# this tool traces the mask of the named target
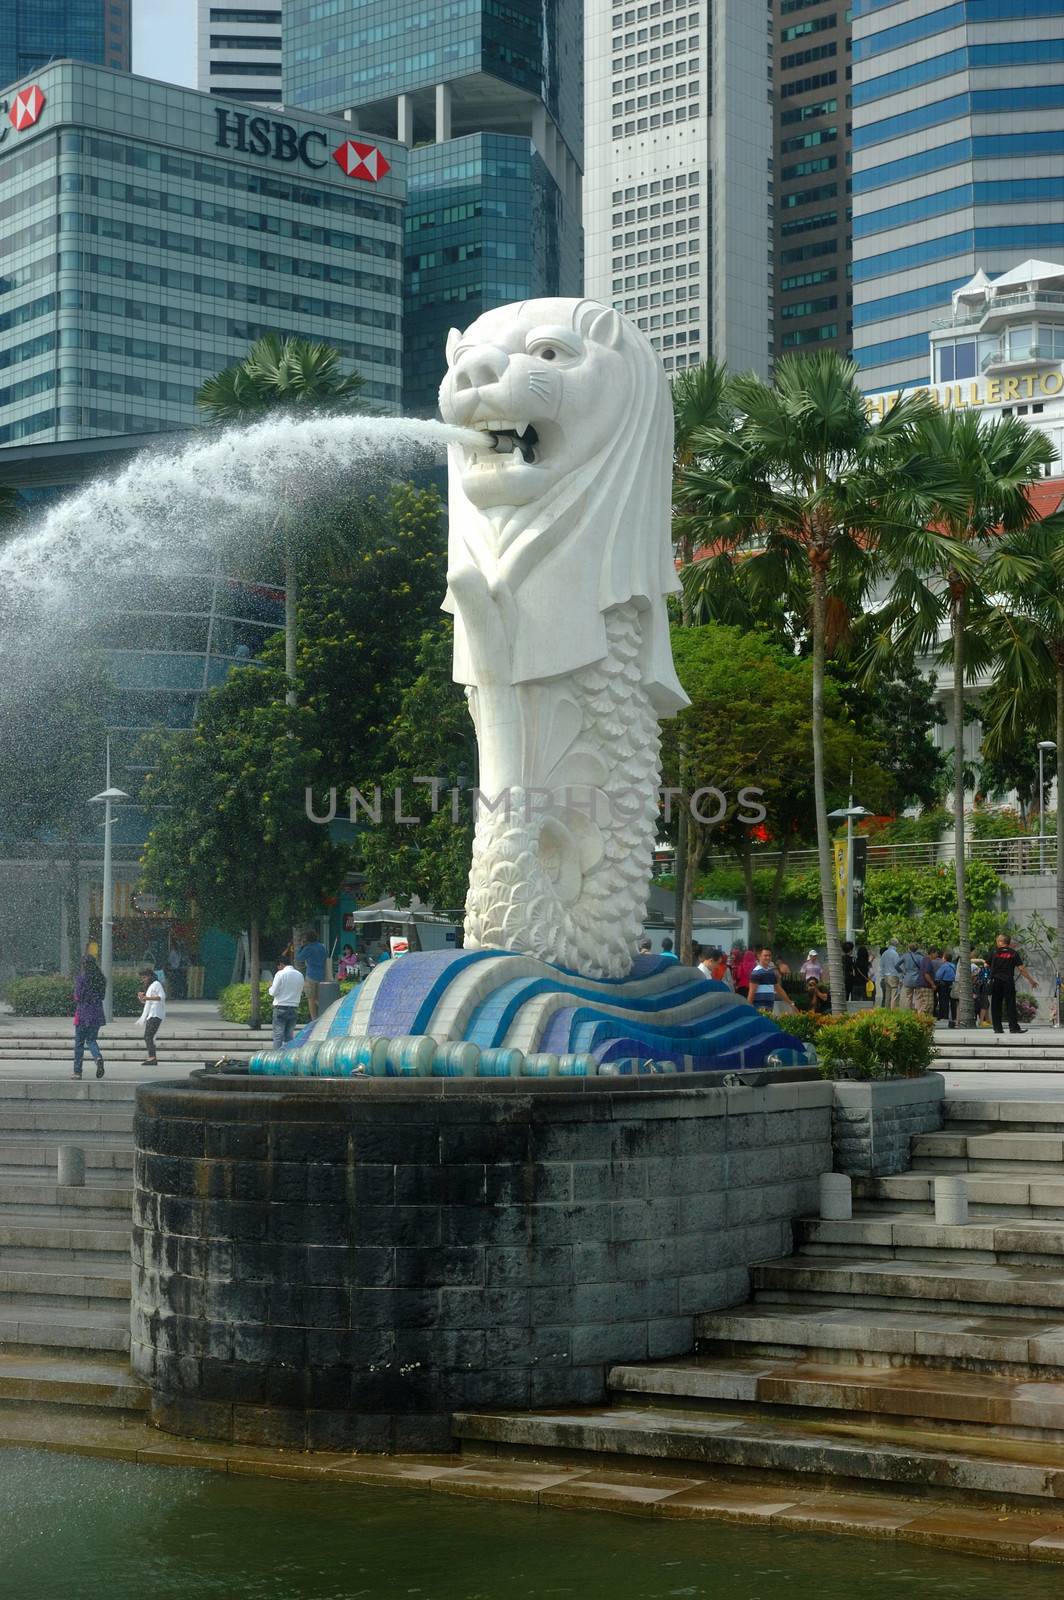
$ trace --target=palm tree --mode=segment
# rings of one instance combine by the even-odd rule
[[[727,428],[733,420],[727,401],[728,369],[724,363],[713,358],[678,372],[671,383],[674,418],[674,503],[679,497],[684,476],[695,463],[695,441],[709,429]],[[686,794],[681,795],[677,819],[674,931],[679,960],[689,963],[692,958],[692,859],[690,855],[690,820]],[[693,561],[698,526],[681,514],[674,505],[675,547],[683,567]],[[681,600],[681,622],[688,627],[692,619],[690,601],[685,590]],[[682,750],[680,756],[681,783],[685,774]]]
[[[756,548],[757,558],[746,563],[744,574],[754,594],[784,596],[807,592],[811,633],[814,800],[821,896],[833,1008],[845,1010],[845,980],[834,893],[825,779],[824,691],[827,650],[843,614],[865,594],[882,566],[877,553],[884,539],[911,525],[913,513],[927,502],[924,475],[908,444],[916,423],[932,409],[924,395],[903,399],[878,423],[872,422],[857,383],[857,365],[833,352],[789,356],[778,364],[773,385],[753,375],[733,379],[727,396],[739,419],[731,428],[709,430],[693,442],[698,461],[685,475],[683,501],[686,512],[701,521],[707,544],[723,536],[733,545]],[[688,575],[688,591],[696,606],[712,581],[711,564],[696,563]]]
[[[1057,818],[1056,841],[1056,976],[1059,984],[1064,971],[1064,832],[1059,811],[1064,790],[1064,540],[1064,520],[1058,515],[1031,524],[1009,542],[1013,551],[1027,567],[998,599],[987,630],[995,659],[994,681],[984,703],[984,750],[992,757],[1034,722],[1043,729],[1054,727],[1056,747]],[[1040,813],[1044,803],[1043,794],[1039,798]]]
[[[875,626],[876,639],[867,658],[873,672],[894,649],[908,655],[935,652],[941,630],[948,627],[948,637],[938,654],[952,666],[952,703],[954,847],[958,919],[958,1020],[960,1027],[975,1025],[970,966],[970,918],[966,892],[964,760],[965,681],[990,663],[991,650],[986,631],[992,594],[1021,590],[1033,565],[1016,537],[1037,517],[1028,492],[1055,454],[1047,439],[1016,417],[1006,416],[987,422],[971,411],[934,411],[924,416],[907,445],[932,479],[937,470],[946,489],[907,534],[892,541],[893,591]]]
[[[247,424],[279,412],[296,411],[330,412],[360,410],[359,395],[365,383],[358,373],[343,374],[338,351],[326,343],[269,333],[253,344],[246,357],[204,381],[196,396],[197,405],[215,422]],[[285,581],[285,643],[286,703],[296,705],[297,610],[299,566],[298,537],[283,499],[271,532],[279,533],[283,544]]]

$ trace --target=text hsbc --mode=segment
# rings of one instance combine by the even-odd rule
[[[298,160],[313,169],[327,166],[328,154],[317,160],[310,152],[310,146],[319,146],[326,150],[328,142],[325,133],[310,129],[300,134],[291,124],[261,116],[251,116],[217,107],[217,146],[286,162]]]

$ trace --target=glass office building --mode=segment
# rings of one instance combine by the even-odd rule
[[[422,0],[373,0],[356,8],[289,0],[283,11],[284,102],[289,106],[341,113],[371,136],[394,138],[410,149],[405,257],[404,398],[407,409],[422,414],[434,412],[449,327],[466,325],[484,310],[503,301],[546,295],[578,295],[582,288],[581,172],[582,164],[582,6],[578,0],[470,0],[461,6]]]
[[[251,342],[269,330],[327,340],[364,375],[367,397],[380,409],[397,411],[400,397],[402,212],[405,196],[406,152],[393,144],[382,151],[388,170],[346,159],[360,136],[342,121],[272,112],[92,66],[68,62],[52,65],[7,92],[15,114],[0,149],[0,211],[4,224],[0,311],[0,446],[174,429],[195,422],[195,391],[206,377],[243,355]]]
[[[862,384],[869,392],[929,383],[928,318],[950,315],[951,297],[981,267],[993,278],[1021,258],[1059,259],[1064,243],[1064,7],[1052,0],[855,0],[853,24],[853,153],[854,353],[862,367]]]
[[[11,83],[57,60],[69,58],[128,71],[131,64],[130,0],[4,0],[0,7],[0,83]]]

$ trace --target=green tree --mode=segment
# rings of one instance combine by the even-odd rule
[[[452,790],[468,791],[476,769],[476,740],[464,693],[452,680],[453,629],[448,617],[422,635],[414,662],[418,673],[402,692],[399,709],[388,730],[387,739],[393,765],[382,777],[383,801],[381,823],[361,832],[356,852],[371,898],[393,893],[407,898],[416,896],[442,910],[462,907],[467,889],[473,834],[472,814],[467,792],[456,801]],[[421,819],[415,824],[397,820],[397,811]],[[391,798],[402,794],[401,808]]]
[[[992,614],[988,633],[994,656],[994,679],[984,707],[984,749],[989,763],[1002,763],[1009,755],[1014,765],[1023,740],[1028,760],[1033,760],[1037,737],[1052,736],[1056,744],[1055,763],[1058,814],[1064,790],[1064,560],[1061,537],[1064,520],[1057,516],[1030,522],[1007,542],[1020,564],[1002,576],[1004,591]],[[1056,826],[1056,939],[1055,962],[1058,981],[1064,973],[1064,830]],[[1045,805],[1045,795],[1039,797],[1040,811]]]
[[[175,912],[199,915],[229,931],[249,930],[253,1028],[259,1025],[260,934],[264,929],[287,928],[312,913],[341,878],[345,858],[326,830],[307,817],[305,791],[321,782],[321,753],[312,740],[317,722],[312,710],[286,705],[280,698],[281,674],[250,665],[231,672],[223,684],[203,698],[194,728],[150,740],[153,769],[142,791],[152,824],[143,861],[143,883]]]
[[[359,397],[365,382],[358,373],[343,374],[338,351],[326,343],[269,333],[254,343],[246,356],[203,382],[196,396],[197,403],[211,420],[225,424],[246,424],[284,412],[346,412],[362,410]],[[303,544],[299,521],[283,495],[274,522],[266,535],[267,543],[277,538],[283,550],[285,592],[286,698],[291,707],[296,703],[297,620],[300,555]]]
[[[811,732],[815,820],[822,902],[833,1004],[841,1010],[845,988],[833,882],[827,798],[825,727],[826,664],[830,641],[870,587],[882,564],[878,554],[885,541],[910,528],[930,501],[927,474],[909,445],[915,424],[933,408],[925,396],[905,397],[877,424],[870,419],[857,380],[857,365],[832,352],[791,356],[778,363],[774,385],[750,375],[732,380],[728,397],[739,418],[732,428],[706,430],[695,443],[698,462],[684,477],[684,512],[701,522],[709,545],[723,528],[733,543],[751,546],[759,553],[745,564],[750,586],[762,595],[789,596],[808,588],[811,642]],[[687,588],[696,603],[714,579],[697,561],[688,572]]]
[[[893,593],[876,624],[876,641],[868,657],[873,673],[887,660],[936,651],[942,629],[948,630],[947,646],[939,654],[952,665],[951,728],[955,768],[953,787],[956,877],[959,927],[958,1025],[973,1026],[975,1018],[971,983],[969,907],[965,891],[965,785],[960,767],[966,711],[965,679],[989,664],[992,652],[987,631],[990,609],[988,597],[996,591],[1012,592],[1026,582],[1032,564],[1016,538],[1036,517],[1028,491],[1054,457],[1048,439],[1011,415],[986,423],[973,411],[944,411],[932,408],[905,442],[911,463],[918,463],[930,479],[937,473],[944,492],[933,493],[922,517],[914,519],[910,534],[892,542]]]
[[[341,578],[328,571],[306,578],[301,606],[297,673],[301,699],[313,709],[317,718],[315,739],[328,785],[373,787],[401,764],[392,747],[392,732],[405,688],[420,674],[418,652],[422,635],[440,622],[440,605],[446,586],[446,526],[437,490],[399,482],[385,496],[331,510],[335,535],[347,541],[346,571]]]
[[[12,847],[41,849],[60,878],[67,915],[68,952],[72,971],[77,967],[84,946],[80,918],[81,842],[92,837],[101,819],[86,802],[104,787],[107,731],[104,713],[111,687],[101,664],[91,655],[74,654],[58,659],[21,660],[13,665],[4,685],[3,728],[5,759],[0,765],[0,836]]]
[[[711,357],[706,362],[681,370],[671,382],[674,428],[673,479],[674,498],[673,529],[675,550],[683,567],[694,559],[695,541],[704,531],[695,520],[685,516],[679,504],[684,477],[696,462],[696,442],[708,431],[729,428],[734,418],[727,398],[728,370],[724,364]],[[688,866],[691,818],[686,808],[682,808],[676,822],[676,889],[673,931],[680,960],[691,961],[692,932],[690,883],[694,880]],[[680,621],[686,627],[693,622],[691,603],[685,592],[680,601]],[[676,753],[681,779],[684,775],[682,743]]]
[[[917,805],[931,810],[942,801],[947,779],[947,764],[942,752],[935,746],[932,730],[947,720],[935,693],[933,679],[920,672],[913,661],[897,660],[869,685],[852,666],[852,657],[830,661],[829,674],[837,683],[852,720],[881,746],[880,764],[891,774],[892,790],[889,803],[892,813]]]
[[[754,804],[764,808],[764,826],[779,851],[767,904],[765,934],[772,936],[790,847],[815,830],[815,806],[808,762],[812,666],[760,635],[714,624],[673,630],[673,652],[679,678],[693,704],[663,726],[663,782],[678,791],[673,817],[686,811],[691,820],[684,895],[690,901],[708,848],[713,841],[737,853],[743,870],[746,905],[753,919],[755,907],[751,822]],[[830,682],[825,688],[826,782],[833,799],[845,799],[851,763],[864,791],[877,800],[889,791],[889,778],[877,764],[877,748],[847,722],[838,691]],[[748,787],[758,793],[744,806],[741,792]],[[699,796],[707,788],[720,793]]]

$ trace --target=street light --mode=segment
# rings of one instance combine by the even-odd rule
[[[1039,779],[1039,836],[1040,844],[1039,855],[1040,865],[1039,870],[1043,875],[1045,871],[1044,801],[1044,757],[1046,752],[1055,751],[1057,747],[1055,742],[1050,740],[1038,741]]]
[[[90,804],[102,802],[104,806],[104,839],[103,894],[101,925],[101,966],[105,979],[104,1013],[108,1024],[112,1020],[113,1004],[113,956],[112,951],[113,905],[112,818],[112,804],[129,800],[129,794],[111,786],[110,742],[108,737],[106,759],[106,789],[90,798]]]
[[[840,808],[828,813],[829,819],[834,820],[846,819],[847,826],[846,845],[846,873],[847,877],[846,898],[845,939],[852,942],[854,937],[853,850],[853,830],[854,820],[873,814],[862,806],[854,806],[851,794],[849,805],[845,808]]]

